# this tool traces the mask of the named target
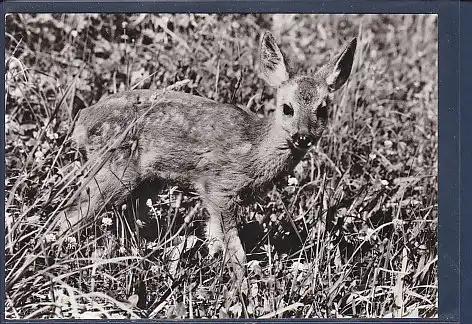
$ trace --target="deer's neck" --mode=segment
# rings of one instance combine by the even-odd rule
[[[272,181],[283,173],[294,167],[300,160],[302,156],[297,156],[293,155],[287,141],[288,134],[280,127],[276,126],[271,119],[265,119],[261,121],[260,127],[257,127],[258,131],[257,137],[258,141],[255,149],[252,154],[250,161],[249,170],[251,170],[251,176],[253,180],[253,189],[269,185]]]

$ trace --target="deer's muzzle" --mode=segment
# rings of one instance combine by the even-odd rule
[[[297,133],[292,136],[292,142],[293,144],[296,148],[305,150],[310,148],[314,143],[315,141],[313,136],[309,134]]]

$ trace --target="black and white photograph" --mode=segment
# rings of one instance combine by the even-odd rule
[[[5,17],[5,265],[5,318],[27,320],[98,319],[339,319],[438,318],[438,14],[310,14],[8,13]]]

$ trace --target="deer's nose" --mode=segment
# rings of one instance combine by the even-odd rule
[[[310,148],[313,144],[314,142],[314,138],[309,134],[308,134],[297,133],[292,136],[292,141],[294,145],[298,148],[302,149],[306,149]]]

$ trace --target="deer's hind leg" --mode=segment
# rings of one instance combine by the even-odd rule
[[[125,202],[130,193],[136,188],[138,179],[136,172],[129,168],[123,169],[115,168],[112,170],[105,165],[102,169],[97,172],[93,179],[90,180],[85,189],[80,194],[77,205],[71,208],[65,212],[64,219],[60,224],[60,232],[62,233],[69,229],[75,229],[86,222],[93,221],[95,222],[99,212],[108,204],[116,206],[121,203]]]

